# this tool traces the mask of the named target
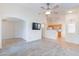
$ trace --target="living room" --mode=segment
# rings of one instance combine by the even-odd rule
[[[78,18],[79,14],[79,3],[3,3],[1,4],[0,2],[0,9],[1,7],[0,12],[1,16],[0,17],[0,23],[3,25],[0,25],[1,31],[0,30],[1,35],[0,33],[0,38],[2,42],[2,47],[1,47],[2,49],[0,55],[7,56],[5,55],[9,56],[10,55],[17,56],[21,55],[26,56],[39,56],[39,55],[43,56],[47,55],[48,56],[54,56],[59,55],[57,56],[61,55],[65,56],[70,55],[79,55],[78,51],[79,43],[79,36],[78,34],[79,30],[78,25],[79,27],[79,19],[78,21],[79,17]],[[60,53],[57,53],[58,52]]]

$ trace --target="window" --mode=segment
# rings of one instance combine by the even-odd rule
[[[68,33],[75,33],[76,30],[75,23],[71,24],[68,24]]]

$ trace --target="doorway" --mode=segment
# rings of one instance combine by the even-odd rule
[[[13,17],[9,17],[2,20],[2,46],[5,47],[11,46],[15,44],[20,42],[20,41],[24,40],[24,38],[26,29],[25,25],[26,27],[26,23],[22,20],[18,18]]]

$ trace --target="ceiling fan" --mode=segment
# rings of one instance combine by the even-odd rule
[[[43,14],[47,15],[54,14],[58,14],[58,10],[60,6],[56,4],[54,4],[46,3],[46,7],[42,6],[41,9],[43,9]],[[53,6],[53,7],[52,8],[52,6]]]

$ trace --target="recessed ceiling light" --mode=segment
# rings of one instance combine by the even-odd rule
[[[68,13],[72,13],[72,11],[68,11]]]

